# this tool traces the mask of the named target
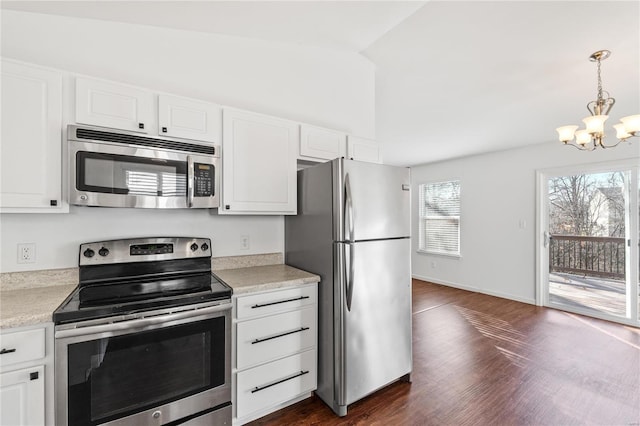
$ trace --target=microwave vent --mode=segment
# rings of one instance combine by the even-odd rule
[[[152,138],[127,134],[116,133],[89,129],[77,128],[76,133],[76,138],[114,143],[150,147],[178,151],[215,155],[215,147],[157,138]]]

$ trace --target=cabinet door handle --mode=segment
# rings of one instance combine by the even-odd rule
[[[37,380],[39,377],[39,372],[34,372],[30,373],[30,380]]]
[[[278,304],[301,300],[311,298],[308,296],[300,296],[300,297],[289,299],[273,302],[262,304],[256,304],[252,306],[251,305],[251,309],[259,308]]]
[[[273,336],[264,338],[258,338],[251,342],[251,344],[255,344],[267,341],[281,337],[282,337],[307,330],[309,330],[309,327],[302,327],[299,329],[287,332]]]
[[[0,355],[16,352],[16,350],[15,348],[9,349],[4,348],[0,351]]]
[[[263,390],[276,385],[284,382],[301,376],[309,373],[308,369],[307,371],[300,371],[299,373],[295,374],[294,375],[280,380],[267,385],[256,387],[251,391],[251,393],[255,393]]]
[[[167,131],[167,127],[162,127],[162,131],[163,133],[167,133],[168,129]]]
[[[138,123],[139,130],[140,129],[144,129],[144,123]]]

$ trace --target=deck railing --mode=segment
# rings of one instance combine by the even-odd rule
[[[597,237],[562,235],[551,235],[549,255],[550,272],[565,272],[582,275],[625,279],[625,238],[607,237]]]

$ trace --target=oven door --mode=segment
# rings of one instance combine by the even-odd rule
[[[56,425],[97,425],[102,424],[159,425],[188,418],[230,405],[231,398],[230,371],[230,302],[221,305],[163,315],[160,311],[151,317],[83,327],[81,323],[56,327]]]
[[[177,152],[126,145],[121,145],[70,140],[69,144],[70,166],[70,204],[89,206],[146,208],[214,208],[219,206],[219,170],[216,157],[212,156]]]

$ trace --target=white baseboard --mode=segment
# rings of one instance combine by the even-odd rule
[[[471,286],[466,286],[461,284],[449,282],[443,280],[417,275],[413,274],[412,278],[430,282],[432,283],[460,289],[468,291],[475,292],[492,296],[515,301],[523,303],[535,305],[536,303],[535,298],[524,298],[522,297],[500,292],[496,292],[475,287]]]

